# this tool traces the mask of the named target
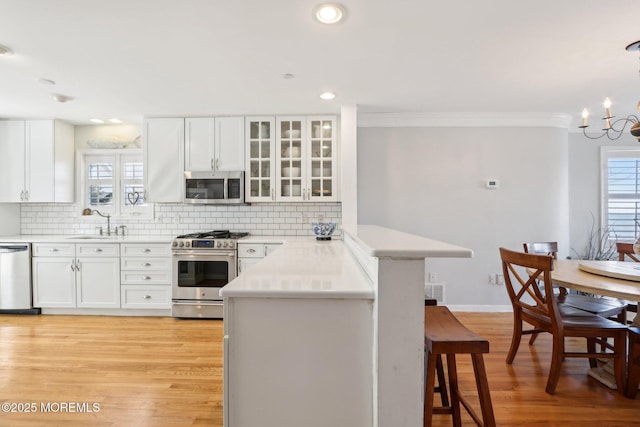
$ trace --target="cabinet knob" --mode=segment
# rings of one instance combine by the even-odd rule
[[[144,295],[143,298],[144,299],[146,300],[151,299],[151,296],[149,295]]]
[[[145,276],[144,275],[143,280],[151,280],[151,277],[149,276]]]
[[[256,251],[255,249],[251,248],[246,251],[249,253],[255,253]]]
[[[145,253],[148,253],[152,251],[150,250],[152,249],[146,248],[142,251]]]
[[[142,266],[147,267],[151,266],[151,263],[146,262],[148,263],[143,263]]]
[[[97,253],[102,252],[102,249],[101,248],[97,248],[93,251]]]
[[[51,247],[50,252],[56,252],[59,250],[56,248],[52,248]]]

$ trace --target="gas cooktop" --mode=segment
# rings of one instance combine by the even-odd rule
[[[199,232],[181,235],[177,236],[172,243],[172,250],[189,249],[205,249],[209,250],[224,249],[234,249],[236,246],[236,240],[249,235],[249,232],[232,232],[228,230],[213,230],[211,231]]]
[[[182,235],[177,236],[176,238],[181,239],[209,239],[213,238],[228,239],[237,239],[249,235],[249,232],[231,232],[228,230],[211,230],[213,231],[198,232]]]

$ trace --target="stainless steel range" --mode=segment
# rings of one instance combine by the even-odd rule
[[[237,276],[237,240],[249,234],[244,232],[240,233],[227,230],[216,230],[207,232],[195,233],[178,236],[172,242],[173,261],[172,298],[172,316],[183,318],[223,318],[223,301],[219,294],[221,289]]]

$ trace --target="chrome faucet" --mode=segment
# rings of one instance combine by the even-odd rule
[[[107,223],[106,234],[110,236],[111,234],[110,217],[109,213],[105,214],[102,213],[97,210],[93,210],[89,208],[87,208],[82,211],[82,215],[85,216],[94,215],[92,214],[97,214],[102,217],[107,219]]]

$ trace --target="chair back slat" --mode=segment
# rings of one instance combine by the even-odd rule
[[[505,284],[514,310],[524,310],[540,318],[542,322],[558,325],[559,311],[556,298],[546,296],[553,296],[551,278],[551,273],[554,259],[552,255],[539,255],[528,253],[521,253],[502,248],[500,248]],[[544,286],[544,293],[540,292],[539,285]],[[532,301],[525,299],[525,295],[530,297]],[[518,270],[525,270],[521,275]],[[527,278],[523,278],[525,274]]]

